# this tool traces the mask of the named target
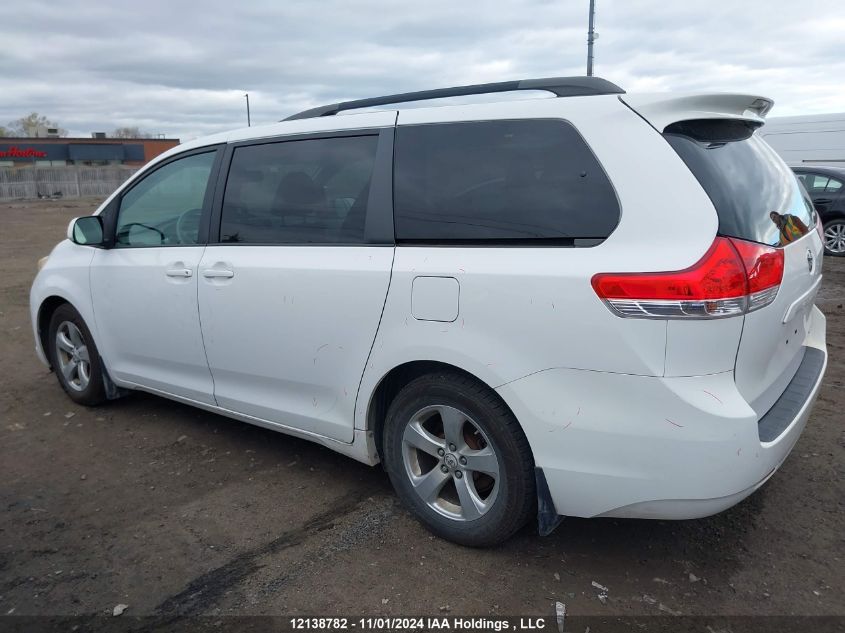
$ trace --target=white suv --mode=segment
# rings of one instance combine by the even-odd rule
[[[805,426],[827,362],[824,318],[813,302],[821,281],[822,242],[813,208],[791,171],[756,134],[772,101],[752,95],[629,95],[606,80],[580,77],[508,82],[365,99],[310,110],[274,125],[250,128],[186,143],[152,161],[102,204],[96,215],[75,220],[33,282],[30,311],[39,355],[74,401],[91,406],[135,388],[314,441],[369,464],[383,463],[400,497],[429,529],[446,538],[469,545],[490,545],[510,536],[536,512],[542,534],[552,530],[561,515],[679,519],[705,516],[731,507],[762,485],[784,461]],[[375,106],[472,94],[541,90],[552,97],[390,110]]]

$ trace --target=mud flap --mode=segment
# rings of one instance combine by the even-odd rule
[[[107,400],[114,400],[129,394],[129,390],[117,386],[111,379],[107,371],[104,366],[102,369],[102,376],[104,385],[104,389]]]
[[[541,468],[535,468],[535,474],[537,494],[537,508],[538,532],[540,536],[547,536],[558,526],[563,519],[563,517],[557,514],[555,509],[544,473]]]

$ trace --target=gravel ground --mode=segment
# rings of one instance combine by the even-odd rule
[[[480,551],[462,548],[431,537],[398,505],[383,471],[356,463],[319,446],[140,393],[92,410],[72,404],[35,356],[28,315],[28,294],[37,261],[62,237],[69,218],[94,210],[95,200],[0,203],[4,233],[0,259],[0,358],[4,359],[0,397],[0,615],[110,615],[115,604],[128,604],[127,615],[310,614],[552,614],[554,601],[562,601],[572,615],[845,615],[843,556],[845,537],[845,435],[843,409],[845,401],[845,260],[825,259],[825,283],[818,303],[828,317],[829,367],[821,397],[794,452],[766,486],[738,506],[712,518],[681,522],[566,519],[553,535],[541,539],[529,527],[501,548]],[[600,601],[593,580],[608,588],[606,601]]]

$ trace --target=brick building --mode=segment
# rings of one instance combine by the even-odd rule
[[[1,137],[0,142],[0,167],[53,166],[76,165],[102,166],[109,165],[141,166],[165,151],[179,144],[179,139],[161,139],[75,138],[39,137],[15,138]]]

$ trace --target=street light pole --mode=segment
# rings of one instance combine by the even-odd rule
[[[590,0],[589,7],[589,23],[587,45],[587,76],[593,76],[593,49],[595,37],[594,25],[595,11],[595,0]]]
[[[244,95],[246,100],[247,117],[248,123],[248,127],[251,127],[250,111],[249,100],[249,95],[248,93]]]

